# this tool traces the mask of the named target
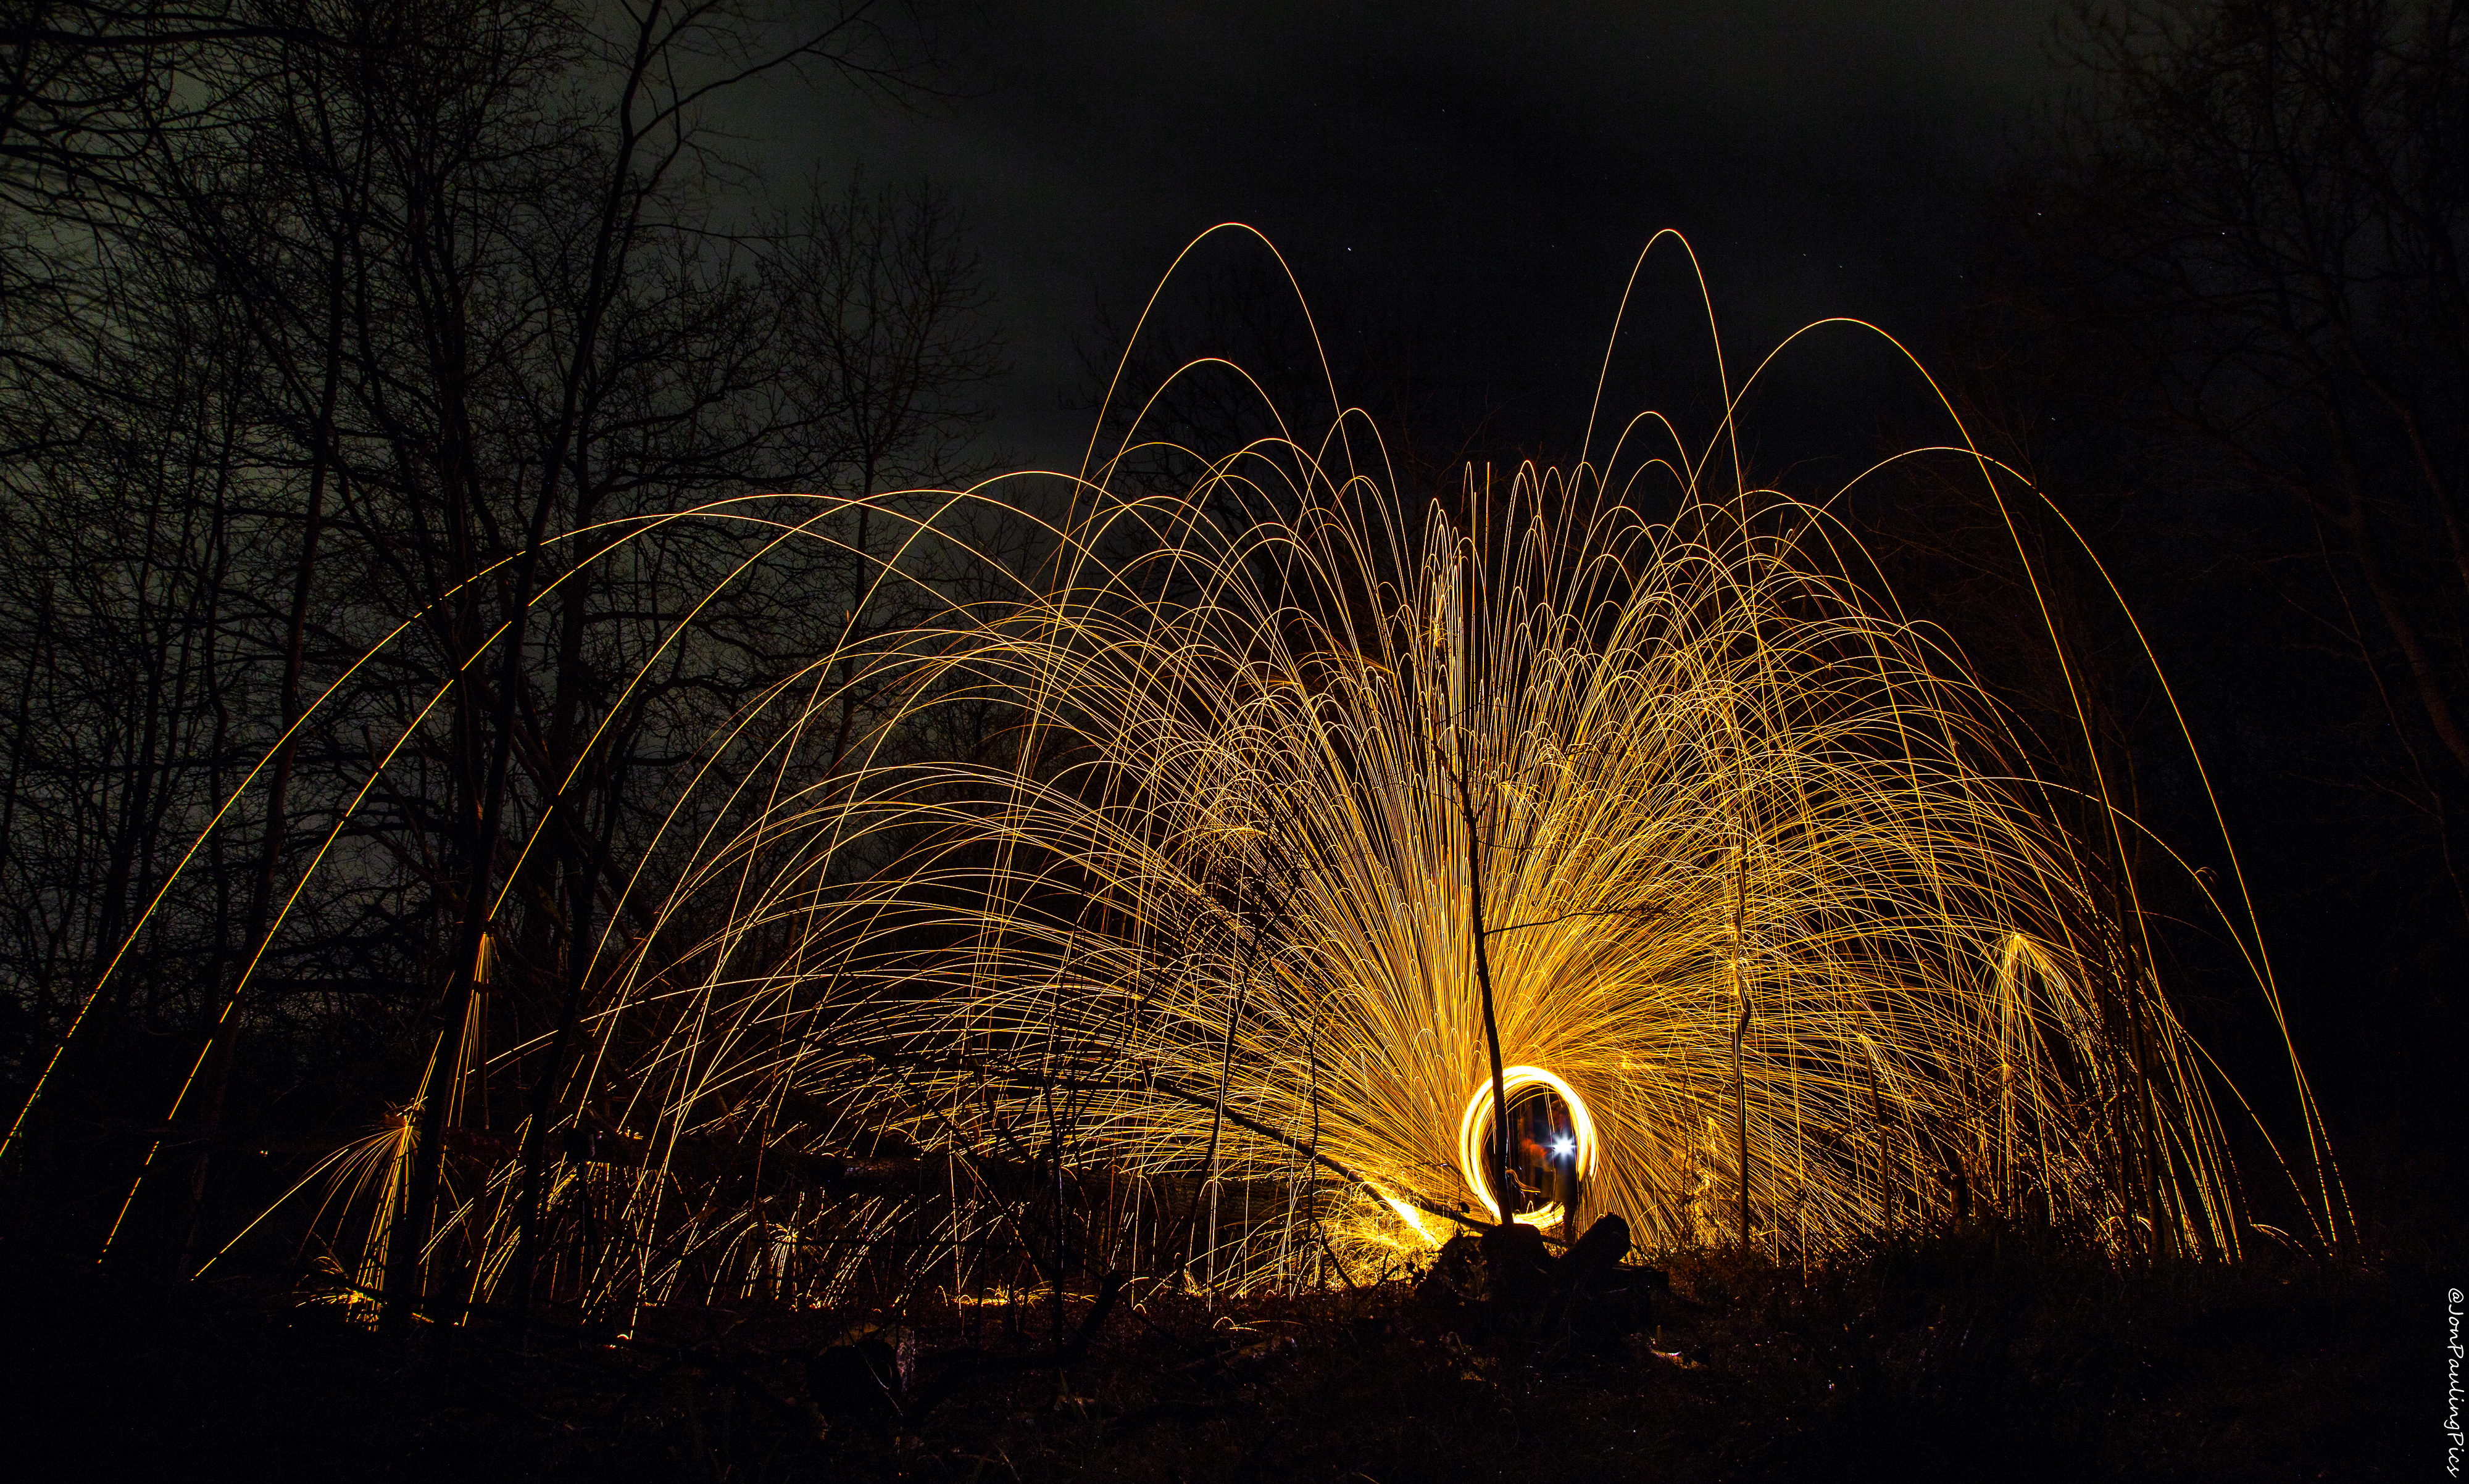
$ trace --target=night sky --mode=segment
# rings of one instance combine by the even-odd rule
[[[1413,362],[1433,422],[1502,419],[1515,444],[1573,449],[1624,278],[1639,247],[1661,226],[1686,231],[1704,263],[1734,359],[1823,314],[1860,315],[1908,336],[1954,306],[1979,195],[2055,91],[2047,0],[1928,0],[1888,7],[1840,7],[1797,0],[1676,5],[1137,5],[1101,1],[1069,6],[926,11],[959,99],[895,110],[829,80],[768,80],[729,119],[775,193],[812,175],[936,183],[960,209],[982,260],[1014,372],[997,392],[989,452],[1028,465],[1074,464],[1087,429],[1088,356],[1108,345],[1098,313],[1126,325],[1181,246],[1211,224],[1234,219],[1261,228],[1289,259],[1346,364],[1349,336]],[[1673,255],[1646,279],[1638,354],[1686,358],[1690,377],[1711,373],[1683,261]],[[1378,390],[1341,385],[1350,401]]]

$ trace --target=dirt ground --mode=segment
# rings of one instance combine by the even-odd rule
[[[1636,1335],[1590,1345],[1565,1322],[1497,1333],[1481,1307],[1449,1309],[1403,1281],[1324,1294],[1220,1303],[1159,1292],[1098,1307],[1095,1292],[1067,1296],[1059,1327],[1050,1302],[913,1310],[906,1315],[705,1310],[631,1338],[537,1331],[522,1340],[488,1322],[381,1336],[331,1307],[301,1307],[279,1276],[149,1290],[71,1267],[15,1264],[5,1275],[7,1426],[14,1478],[722,1480],[1369,1480],[1378,1484],[1462,1479],[2366,1480],[2432,1477],[2440,1467],[2442,1294],[2427,1275],[2265,1255],[2237,1267],[2125,1270],[1985,1235],[1892,1247],[1807,1270],[1708,1252],[1664,1258],[1670,1284]],[[896,1400],[873,1384],[867,1355],[900,1380]]]

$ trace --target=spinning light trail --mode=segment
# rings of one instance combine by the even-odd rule
[[[1599,466],[1484,477],[1427,504],[1387,477],[1371,423],[1350,414],[1322,438],[1194,452],[1198,477],[1167,495],[1119,477],[1142,443],[1093,466],[1069,512],[1047,526],[1051,562],[1009,597],[823,654],[717,743],[629,889],[655,925],[601,939],[580,1054],[554,1074],[557,1141],[463,1136],[429,1281],[488,1298],[518,1251],[524,1148],[549,1162],[535,1242],[550,1291],[593,1309],[753,1290],[821,1302],[869,1263],[947,1286],[1021,1206],[996,1199],[994,1171],[1033,1172],[1096,1262],[1222,1284],[1318,1282],[1497,1217],[1488,981],[1510,1099],[1548,1088],[1579,1209],[1543,1191],[1514,1202],[1540,1225],[1621,1212],[1649,1246],[1739,1240],[1772,1250],[1830,1247],[1973,1212],[2049,1224],[2109,1250],[2235,1255],[2246,1221],[2207,1070],[2157,983],[2102,807],[2042,778],[2009,716],[1933,630],[1860,582],[1857,540],[1822,508],[1737,483],[1726,426],[1695,445],[1650,419]],[[358,1155],[357,1281],[379,1290],[408,1139],[390,1130]],[[476,1032],[440,1043],[457,1093],[541,1046],[487,1047]],[[813,759],[855,689],[902,696],[826,769]],[[935,505],[878,500],[873,517],[925,533],[1000,486]],[[842,541],[851,504],[822,498],[779,539]],[[993,716],[973,756],[923,745],[929,720]],[[895,1175],[860,1181],[830,1160],[890,1155]]]

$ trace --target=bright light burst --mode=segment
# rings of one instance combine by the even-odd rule
[[[2190,1046],[2106,908],[2116,888],[2054,824],[1995,704],[1928,638],[1827,570],[1819,512],[1694,502],[1658,527],[1580,480],[1520,474],[1507,493],[1400,530],[1387,491],[1268,445],[1229,460],[1186,499],[1097,504],[1073,546],[1135,554],[1090,566],[953,661],[1026,702],[1013,761],[962,775],[941,764],[867,796],[880,828],[918,831],[893,866],[841,886],[819,881],[824,838],[846,841],[849,803],[821,793],[786,804],[783,863],[748,893],[756,915],[799,921],[794,975],[762,961],[710,980],[760,988],[730,1007],[745,1062],[704,1062],[704,1084],[858,1086],[916,1143],[986,1147],[1002,1127],[1049,1128],[1057,1079],[1072,1089],[1069,1136],[1095,1160],[1139,1174],[1192,1173],[1211,1147],[1223,1179],[1298,1179],[1297,1143],[1422,1209],[1495,1210],[1481,1170],[1491,1097],[1473,943],[1479,892],[1511,1092],[1547,1083],[1574,1110],[1587,1211],[1622,1211],[1651,1244],[1716,1240],[1733,1232],[1744,1110],[1752,1238],[1828,1245],[1940,1217],[1960,1202],[2059,1221],[2124,1246],[2146,1173],[2171,1242],[2220,1252],[2238,1244],[2215,1117]]]
[[[1934,630],[1853,578],[1858,541],[1823,507],[1729,482],[1728,434],[1666,444],[1562,472],[1524,468],[1425,502],[1387,477],[1373,426],[1351,414],[1315,443],[1281,437],[1221,451],[1179,492],[1144,492],[1099,461],[1049,532],[1052,562],[1013,597],[834,651],[770,696],[680,799],[667,878],[630,885],[656,926],[602,941],[588,1054],[559,1107],[574,1130],[544,1202],[557,1290],[589,1304],[664,1302],[696,1288],[828,1299],[871,1250],[924,1271],[994,1228],[993,1171],[1039,1168],[1073,1184],[1108,1262],[1247,1283],[1305,1281],[1498,1216],[1485,1169],[1493,1093],[1476,956],[1480,921],[1509,1091],[1548,1086],[1568,1109],[1581,1221],[1619,1211],[1650,1246],[1738,1239],[1773,1249],[1827,1248],[1973,1212],[2053,1224],[2107,1248],[2235,1255],[2245,1221],[2204,1062],[2152,975],[2130,883],[2103,838],[2076,839],[2011,719]],[[450,1228],[473,1293],[494,1291],[513,1252],[519,1137],[470,1156]],[[835,771],[813,773],[800,744],[856,686],[907,697]],[[797,1175],[800,1160],[900,1150],[910,1175],[859,1190]],[[913,744],[923,720],[967,708],[998,719],[973,757]],[[932,506],[882,499],[874,515],[925,533],[1002,486]],[[850,502],[823,498],[784,538],[841,542]],[[465,1036],[456,1087],[489,1058]]]

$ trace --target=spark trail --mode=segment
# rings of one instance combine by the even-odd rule
[[[1199,475],[1167,494],[1127,477],[1142,435],[1082,472],[1068,511],[1044,522],[1006,507],[1003,483],[946,497],[872,499],[870,518],[936,540],[990,508],[1041,531],[1046,562],[995,599],[966,604],[882,559],[876,580],[914,587],[935,617],[819,654],[709,746],[592,951],[589,1003],[568,1063],[541,1072],[547,1038],[492,1049],[475,1031],[440,1040],[456,1090],[518,1065],[551,1078],[556,1140],[453,1128],[430,1285],[487,1301],[517,1252],[525,1158],[542,1170],[541,1290],[597,1311],[733,1291],[826,1302],[872,1264],[928,1282],[1026,1209],[999,1177],[1038,1179],[1101,1262],[1238,1285],[1306,1283],[1499,1216],[1490,1172],[1492,1054],[1479,993],[1488,976],[1510,1090],[1552,1085],[1572,1113],[1580,1218],[1622,1212],[1649,1246],[1730,1240],[1823,1249],[1974,1211],[2049,1224],[2105,1249],[2235,1256],[2247,1226],[2209,1070],[2157,982],[2105,800],[2086,810],[1937,629],[1906,617],[1829,508],[1728,480],[1730,422],[1696,445],[1650,419],[1599,465],[1483,475],[1429,500],[1396,488],[1369,420],[1344,414],[1315,443],[1285,436],[1191,455]],[[358,1183],[333,1199],[350,1277],[376,1291],[411,1140],[396,1127],[338,1157]],[[845,543],[855,503],[818,495],[796,521],[727,501],[675,518],[770,521],[773,540]],[[890,1154],[895,1176],[856,1179],[844,1160]],[[2324,1171],[2317,1236],[2340,1229]]]

